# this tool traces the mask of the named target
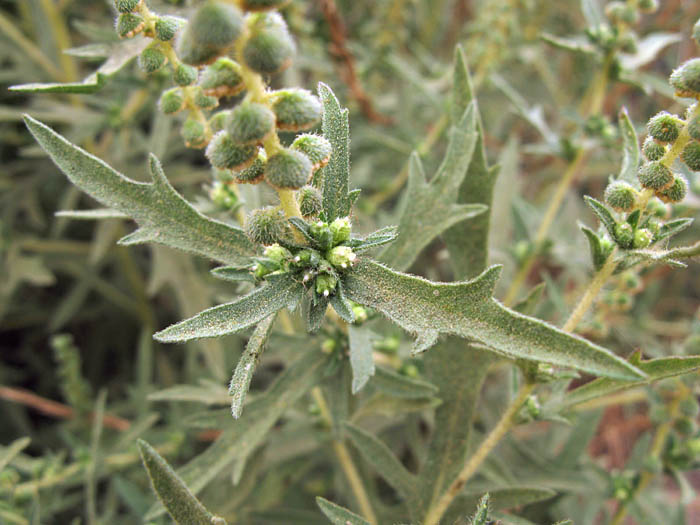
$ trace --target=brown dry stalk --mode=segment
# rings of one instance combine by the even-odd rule
[[[362,112],[370,121],[387,125],[393,123],[392,119],[377,112],[369,96],[361,84],[357,75],[354,57],[347,47],[346,28],[334,0],[321,0],[320,4],[325,18],[328,23],[332,42],[330,46],[330,53],[335,59],[339,66],[339,72],[343,81],[349,88],[352,96],[359,104]]]

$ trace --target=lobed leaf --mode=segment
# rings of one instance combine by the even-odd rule
[[[323,513],[330,521],[334,525],[370,525],[369,522],[360,516],[342,507],[319,496],[316,499],[317,504]]]
[[[373,357],[373,349],[371,339],[371,332],[367,327],[348,325],[349,347],[349,359],[353,374],[351,392],[355,394],[360,391],[375,373],[375,367]]]
[[[232,396],[231,407],[232,416],[236,419],[240,417],[242,409],[259,357],[263,350],[273,324],[276,315],[272,314],[258,324],[248,342],[235,370],[229,386],[229,394]]]
[[[499,267],[492,267],[471,281],[452,283],[434,283],[425,279],[394,271],[376,262],[361,260],[345,277],[345,291],[350,299],[377,310],[417,337],[413,352],[420,352],[434,345],[441,333],[454,335],[486,345],[493,351],[506,356],[544,362],[557,366],[570,367],[597,375],[629,380],[644,377],[643,373],[611,352],[578,336],[566,333],[540,320],[522,315],[502,305],[491,296],[500,271]]]
[[[190,491],[182,480],[159,454],[144,440],[138,439],[137,444],[154,491],[175,522],[181,525],[223,525],[227,524],[222,518],[218,518],[208,511]]]
[[[71,143],[45,125],[25,115],[25,122],[31,133],[56,164],[75,185],[103,204],[131,217],[139,224],[140,228],[120,241],[121,244],[133,244],[145,242],[153,242],[201,255],[228,264],[241,264],[256,253],[256,247],[248,239],[242,230],[204,216],[196,210],[175,191],[165,176],[159,161],[151,154],[149,165],[153,183],[135,182],[116,171],[99,159]]]
[[[200,338],[217,337],[238,332],[259,322],[285,307],[291,307],[297,303],[301,297],[303,286],[288,275],[282,275],[276,279],[269,281],[263,286],[256,289],[235,301],[207,309],[195,316],[175,324],[153,335],[155,339],[162,342],[182,342]]]

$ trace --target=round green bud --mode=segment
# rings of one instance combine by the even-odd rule
[[[694,434],[697,430],[697,426],[693,418],[686,417],[681,417],[674,422],[674,429],[680,434],[684,436],[690,436]]]
[[[700,142],[696,141],[692,141],[685,146],[681,155],[682,160],[691,170],[696,171],[700,171]]]
[[[226,131],[221,131],[215,135],[208,145],[205,153],[211,164],[215,167],[221,169],[230,169],[241,170],[251,165],[254,161],[257,155],[257,146],[242,145],[233,140]]]
[[[628,30],[620,37],[619,42],[620,47],[621,51],[626,53],[633,54],[638,51],[638,45],[639,37],[634,31]]]
[[[626,271],[621,277],[623,286],[628,290],[635,291],[639,290],[641,286],[641,282],[638,275],[632,271]]]
[[[690,120],[687,125],[687,129],[690,136],[696,141],[700,141],[700,117],[696,116]]]
[[[246,234],[252,242],[265,245],[272,245],[285,238],[288,231],[287,221],[283,211],[275,207],[268,206],[260,209],[253,210],[246,220],[245,227]]]
[[[655,12],[658,8],[659,4],[658,5],[658,0],[638,0],[637,6],[641,12],[646,13],[651,13]]]
[[[332,275],[325,273],[321,273],[316,277],[315,284],[315,290],[318,295],[322,295],[323,297],[327,297],[335,291],[337,284],[337,278]]]
[[[307,90],[296,88],[277,91],[271,94],[270,99],[272,103],[272,107],[276,117],[276,124],[278,129],[292,131],[299,131],[311,128],[318,123],[321,117],[322,109],[321,103],[317,97]]]
[[[678,137],[683,124],[683,123],[679,118],[664,111],[662,111],[650,119],[647,125],[647,129],[650,136],[659,141],[664,142],[674,142]]]
[[[348,268],[353,264],[357,257],[353,250],[348,246],[336,246],[329,251],[326,258],[331,265],[338,269],[344,270]]]
[[[614,231],[615,240],[619,246],[626,249],[632,247],[634,240],[634,231],[631,225],[626,222],[616,224]]]
[[[197,81],[198,76],[198,72],[197,68],[182,63],[177,65],[173,72],[173,79],[176,84],[180,86],[187,86],[192,84]]]
[[[349,217],[345,217],[341,218],[337,218],[329,225],[332,235],[333,233],[333,244],[337,245],[347,241],[350,239],[351,227],[351,223]]]
[[[238,183],[258,184],[263,178],[267,158],[264,150],[259,150],[259,153],[251,165],[241,170],[234,171],[233,176],[234,180]]]
[[[292,259],[292,253],[287,249],[276,243],[266,247],[264,251],[264,256],[274,261],[277,265],[282,266],[286,262]]]
[[[358,304],[354,303],[352,306],[352,310],[355,318],[354,324],[359,325],[363,324],[369,318],[368,313],[366,308]]]
[[[304,134],[297,136],[290,148],[299,151],[305,154],[312,162],[314,172],[323,167],[329,162],[332,151],[332,147],[329,141],[322,136],[310,134]]]
[[[189,117],[184,123],[182,127],[181,133],[187,147],[199,149],[205,147],[207,143],[207,136],[204,124],[195,118]]]
[[[622,23],[632,25],[638,21],[639,15],[635,8],[622,1],[614,1],[609,3],[605,7],[605,13],[609,20],[614,23]]]
[[[316,250],[310,249],[303,249],[298,252],[292,259],[291,264],[298,268],[315,268],[320,264],[321,258],[319,254]],[[308,281],[307,277],[304,282]]]
[[[239,9],[232,4],[211,0],[207,0],[196,12],[190,21],[189,27],[194,40],[198,44],[223,49],[230,47],[241,34],[244,26],[244,19]]]
[[[698,45],[700,45],[700,19],[698,19],[693,28],[692,35],[693,39],[695,40]]]
[[[333,235],[328,224],[323,221],[318,221],[310,225],[309,232],[313,239],[325,250],[330,249],[333,245]]]
[[[638,178],[642,186],[645,188],[661,191],[669,187],[673,182],[673,175],[669,168],[657,161],[654,161],[643,164],[638,173]]]
[[[303,186],[298,192],[296,197],[303,218],[317,217],[322,210],[322,197],[320,191],[312,186]]]
[[[130,13],[135,10],[140,2],[140,0],[115,0],[115,6],[117,10],[121,13]]]
[[[660,160],[665,154],[667,150],[665,145],[658,142],[652,137],[648,136],[645,140],[642,146],[642,151],[647,160],[654,161]]]
[[[605,200],[611,207],[618,211],[631,211],[635,204],[637,196],[637,191],[629,184],[623,181],[618,180],[609,184],[606,189],[604,194]]]
[[[158,39],[162,41],[169,41],[173,39],[176,33],[186,23],[183,19],[173,16],[163,16],[158,18],[155,25],[155,34]]]
[[[663,219],[667,217],[668,213],[668,209],[666,205],[662,201],[657,198],[650,198],[647,204],[646,212],[653,217],[659,218]]]
[[[227,123],[227,129],[231,137],[236,141],[242,144],[260,144],[270,133],[274,131],[274,125],[275,117],[271,110],[265,105],[246,101],[241,103],[232,110],[229,120]]]
[[[647,221],[646,225],[647,229],[648,229],[655,235],[659,232],[662,224],[659,220],[653,217],[650,217]]]
[[[679,203],[684,199],[688,191],[688,184],[686,180],[682,175],[674,174],[674,180],[670,187],[662,191],[656,192],[657,197],[666,203]]]
[[[404,376],[412,378],[416,378],[420,376],[419,370],[417,366],[413,364],[405,364],[399,369],[399,373]]]
[[[218,106],[220,101],[215,97],[209,96],[204,93],[200,87],[196,86],[194,94],[194,99],[193,101],[196,106],[202,109],[212,109]]]
[[[230,210],[236,207],[238,203],[238,199],[235,193],[231,190],[227,184],[216,181],[209,193],[210,198],[215,205],[220,208],[226,210]]]
[[[682,414],[687,417],[694,418],[700,413],[700,407],[696,398],[693,396],[683,399],[679,404],[679,409]]]
[[[206,94],[219,97],[230,96],[235,96],[244,90],[245,86],[240,65],[229,58],[221,57],[205,69],[200,80],[200,85]]]
[[[642,249],[648,247],[651,243],[653,239],[653,234],[647,229],[643,228],[635,231],[634,234],[633,246],[637,249]]]
[[[294,42],[289,33],[283,18],[277,13],[268,13],[261,15],[257,15],[251,26],[251,35],[246,42],[243,49],[243,57],[247,65],[253,70],[259,73],[268,74],[276,73],[288,67],[296,50]]]
[[[154,73],[163,67],[167,61],[167,58],[165,54],[158,43],[152,43],[142,51],[142,52],[139,56],[138,62],[141,69],[147,73]]]
[[[283,7],[291,1],[289,0],[241,0],[241,6],[244,10],[249,11],[265,11],[275,9],[279,9]]]
[[[312,163],[305,155],[300,152],[288,149],[282,149],[268,160],[265,170],[265,178],[268,183],[278,188],[289,189],[296,189],[300,188],[306,184],[312,174]]]
[[[217,133],[225,129],[228,120],[230,116],[230,110],[224,110],[214,113],[209,121],[209,126],[213,133]]]
[[[181,88],[173,88],[163,92],[159,101],[159,106],[162,112],[166,114],[173,114],[179,112],[184,106],[184,97]]]
[[[145,26],[144,18],[140,15],[135,13],[122,13],[117,17],[115,29],[120,38],[131,38],[142,31]]]
[[[221,50],[215,47],[199,43],[195,40],[191,30],[191,24],[188,23],[184,30],[180,34],[177,40],[176,49],[177,54],[181,61],[187,64],[197,66],[207,64],[212,62],[221,54]]]
[[[669,78],[669,83],[676,91],[676,95],[683,97],[695,97],[700,96],[700,58],[694,58],[685,62],[673,71]]]

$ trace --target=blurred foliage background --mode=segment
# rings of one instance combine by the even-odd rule
[[[176,120],[157,111],[157,98],[170,81],[167,75],[146,79],[114,32],[111,0],[0,0],[0,382],[0,444],[28,435],[32,441],[0,476],[0,523],[137,523],[153,502],[133,441],[144,432],[176,466],[202,451],[227,421],[205,408],[229,403],[225,384],[246,340],[238,336],[177,346],[155,344],[151,333],[225,299],[234,289],[209,277],[207,262],[160,247],[120,247],[114,242],[133,228],[129,222],[117,219],[95,222],[53,217],[58,210],[95,207],[70,184],[33,141],[21,122],[23,112],[38,118],[132,178],[145,180],[147,152],[158,154],[172,183],[192,202],[201,204],[213,177],[201,151],[184,148]],[[432,174],[446,148],[447,106],[454,45],[464,44],[479,98],[490,162],[501,165],[493,210],[491,262],[505,264],[500,297],[527,261],[524,285],[547,284],[537,316],[561,324],[591,270],[587,246],[576,222],[595,223],[581,198],[584,193],[600,197],[609,175],[618,171],[621,158],[617,114],[625,106],[642,136],[644,123],[659,110],[683,111],[665,80],[673,67],[697,53],[688,35],[700,12],[697,1],[668,0],[634,27],[641,39],[637,51],[627,54],[626,75],[605,85],[599,111],[588,115],[590,90],[602,64],[588,55],[564,51],[541,39],[544,33],[564,38],[584,35],[588,2],[519,0],[295,0],[282,11],[298,43],[298,59],[275,83],[314,88],[319,80],[329,84],[351,113],[353,187],[363,189],[355,224],[363,233],[395,221],[411,151],[417,150]],[[573,470],[551,472],[566,495],[526,509],[522,515],[539,524],[570,516],[578,523],[599,523],[618,472],[639,459],[653,425],[648,403],[630,402],[589,412],[577,427],[540,422],[517,433],[531,448],[509,442],[501,458],[487,464],[492,470],[511,460],[525,471],[528,462],[547,461],[551,447],[575,433],[581,436]],[[343,493],[329,463],[313,452],[323,444],[307,436],[319,417],[306,399],[288,416],[287,433],[270,438],[258,473],[233,491],[227,483],[208,487],[202,498],[243,523],[324,523],[314,508],[313,496]],[[581,332],[624,356],[641,347],[646,357],[700,353],[700,266],[692,263],[683,271],[660,266],[641,273],[642,290],[622,306],[610,290]],[[658,514],[647,523],[689,523],[700,511],[691,472],[684,484],[668,483],[644,503]],[[101,66],[108,79],[98,93],[83,95],[13,93],[5,88],[22,83],[79,81]],[[306,339],[280,335],[271,343],[254,383],[254,391],[262,390]],[[572,144],[587,149],[552,226],[540,240],[536,236],[555,187],[570,164]],[[436,279],[452,279],[440,242],[428,248],[410,271]],[[420,374],[420,362],[408,358],[408,343],[388,329],[381,344],[399,349],[384,356],[401,373]],[[692,194],[674,214],[693,216],[700,204],[700,181],[691,179]],[[498,387],[504,371],[495,370],[484,388],[487,403],[504,403]],[[271,198],[262,186],[244,188],[243,199],[252,205]],[[178,12],[191,2],[150,2],[160,12]],[[105,410],[101,439],[88,416],[94,410]],[[155,394],[175,385],[192,385],[187,394]],[[700,228],[696,224],[679,241],[699,238]],[[420,419],[409,412],[413,431],[421,432]]]

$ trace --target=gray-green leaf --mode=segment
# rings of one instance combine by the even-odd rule
[[[638,186],[637,172],[639,163],[639,147],[637,135],[626,108],[623,107],[619,115],[619,126],[623,141],[623,158],[621,168],[618,179],[623,180],[635,186]]]
[[[45,125],[25,115],[26,125],[37,141],[69,179],[77,186],[103,204],[131,217],[139,224],[140,228],[119,242],[123,244],[153,242],[201,255],[228,264],[242,264],[256,253],[256,248],[247,238],[242,230],[207,217],[198,212],[173,189],[164,174],[158,160],[152,155],[149,162],[153,183],[136,182],[119,173],[97,158],[71,143]]]
[[[611,352],[580,337],[566,333],[540,320],[519,314],[502,305],[491,296],[500,272],[499,267],[492,267],[471,281],[452,283],[435,283],[422,278],[397,272],[373,261],[361,260],[345,278],[345,291],[350,299],[379,311],[406,330],[416,335],[415,352],[423,351],[435,344],[440,333],[455,335],[485,344],[493,351],[512,358],[522,358],[577,369],[597,375],[629,380],[644,377],[643,373]]]
[[[425,381],[408,377],[382,367],[377,367],[372,386],[384,393],[394,397],[410,399],[418,399],[436,396],[439,387]]]
[[[144,465],[147,471],[154,491],[175,522],[181,525],[225,525],[225,521],[221,518],[217,518],[204,507],[190,491],[185,484],[157,451],[140,438],[137,442]]]
[[[349,345],[349,359],[353,374],[351,391],[354,395],[362,389],[370,378],[375,372],[375,367],[373,357],[373,349],[371,339],[371,331],[366,327],[348,325]]]
[[[316,499],[317,504],[323,513],[330,521],[334,525],[370,525],[369,522],[360,516],[346,509],[319,496]]]

